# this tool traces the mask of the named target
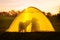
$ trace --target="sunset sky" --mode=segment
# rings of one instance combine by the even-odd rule
[[[8,11],[13,9],[14,10],[20,10],[21,11],[26,8],[30,6],[32,6],[36,7],[41,10],[47,12],[52,12],[50,13],[54,14],[58,13],[58,7],[60,4],[60,0],[0,0],[0,11]]]

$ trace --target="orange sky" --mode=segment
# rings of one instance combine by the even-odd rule
[[[58,11],[58,7],[60,4],[60,0],[0,0],[0,11],[8,11],[13,9],[16,10],[20,10],[20,11],[24,9],[25,8],[30,7],[28,6],[33,6],[38,8],[43,11],[47,12],[51,12],[52,14],[56,14]]]

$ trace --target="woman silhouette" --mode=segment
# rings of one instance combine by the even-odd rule
[[[37,19],[33,18],[32,19],[32,23],[31,32],[36,32],[37,30]]]

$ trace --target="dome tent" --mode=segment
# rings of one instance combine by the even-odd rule
[[[25,32],[32,32],[33,31],[35,32],[35,31],[47,31],[47,32],[50,32],[50,31],[55,31],[51,23],[50,22],[47,18],[42,12],[42,11],[34,7],[29,7],[23,10],[23,11],[21,12],[21,14],[18,15],[14,20],[8,29],[6,30],[6,32],[19,32],[19,25],[22,22],[23,24],[25,24],[23,27],[25,27],[25,29],[26,31]],[[26,27],[25,25],[27,25]],[[33,24],[35,24],[33,25]],[[34,20],[35,20],[35,21]],[[34,21],[34,22],[33,22]],[[26,22],[27,22],[27,23]],[[26,24],[25,23],[26,23]],[[27,25],[28,24],[28,25]],[[21,28],[20,29],[21,29]]]

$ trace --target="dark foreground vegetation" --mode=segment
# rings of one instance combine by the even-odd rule
[[[41,32],[29,33],[18,33],[14,32],[16,33],[13,33],[9,32],[11,33],[5,32],[1,34],[0,32],[1,36],[0,34],[0,40],[50,40],[48,39],[53,40],[57,39],[56,40],[60,39],[60,34],[59,36],[60,33],[54,33],[56,34],[52,33],[49,33]]]

